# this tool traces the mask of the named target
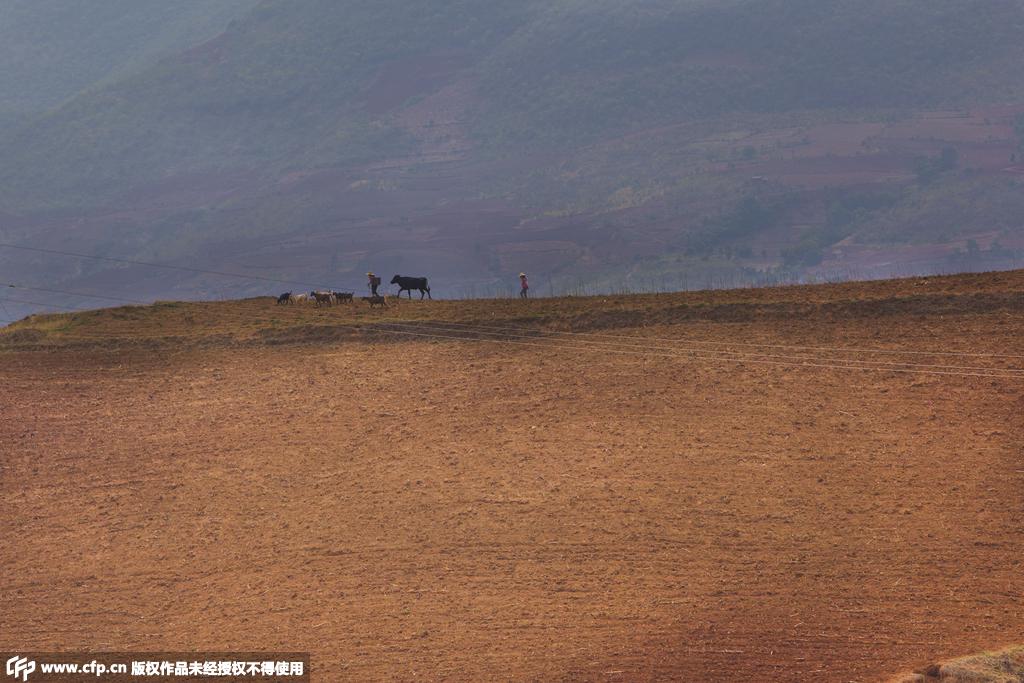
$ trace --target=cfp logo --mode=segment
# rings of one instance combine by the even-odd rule
[[[27,681],[29,675],[36,670],[36,663],[26,658],[15,655],[6,661],[6,673],[16,679],[20,676],[23,681]]]

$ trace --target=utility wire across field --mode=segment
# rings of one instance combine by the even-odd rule
[[[86,306],[76,306],[60,305],[13,298],[0,297],[0,302],[7,302],[38,306],[46,308],[67,310],[72,311],[81,311],[94,310],[96,307]],[[7,310],[5,305],[3,309]],[[10,315],[9,310],[7,315]]]
[[[671,357],[686,360],[705,360],[714,362],[753,363],[785,366],[877,371],[1000,378],[1024,379],[1024,369],[986,366],[963,366],[910,363],[730,351],[712,348],[697,348],[682,346],[652,346],[590,338],[626,339],[639,342],[654,340],[685,344],[693,340],[674,340],[627,335],[610,335],[595,333],[533,330],[520,327],[426,321],[392,320],[355,323],[355,327],[384,333],[459,341],[479,341],[549,348],[565,348],[641,356]],[[287,311],[275,311],[274,318],[238,313],[219,312],[217,316],[252,324],[281,322],[282,314],[291,322],[309,322],[301,310]],[[13,288],[98,298],[134,304],[149,305],[143,301],[60,290],[24,286],[11,284]],[[125,338],[115,334],[73,335],[73,339],[113,340]],[[957,354],[968,357],[1009,358],[1018,357],[1005,354]],[[181,335],[131,335],[133,339],[166,339]],[[885,351],[901,353],[897,350],[844,348],[845,353]],[[758,348],[795,348],[787,345],[749,345]],[[51,307],[79,311],[77,307],[52,305]],[[798,347],[805,349],[831,350],[824,347]],[[728,346],[729,342],[710,342],[716,345]],[[913,350],[908,353],[929,354],[925,351]],[[945,355],[956,352],[939,352]]]
[[[11,283],[5,283],[0,286],[5,288],[65,295],[131,304],[148,306],[154,303],[135,299],[105,295],[86,293],[55,289],[35,287]]]
[[[697,349],[682,347],[659,347],[624,345],[620,342],[593,341],[584,337],[597,336],[642,341],[646,338],[628,335],[602,335],[595,333],[556,332],[550,333],[507,326],[472,326],[465,323],[438,323],[431,321],[414,322],[394,321],[377,321],[377,325],[408,326],[426,326],[428,330],[446,333],[446,337],[457,338],[468,329],[478,334],[510,336],[507,332],[495,332],[499,328],[506,330],[519,330],[518,338],[536,339],[544,335],[581,336],[584,347],[593,350],[607,350],[609,346],[619,351],[632,350],[645,355],[654,352],[669,352],[678,357],[712,360],[724,360],[760,362],[773,361],[777,364],[787,360],[801,361],[795,365],[808,365],[813,360],[815,365],[829,361],[833,363],[851,363],[867,369],[882,370],[896,368],[907,370],[966,370],[985,373],[996,372],[1001,376],[1013,376],[1024,371],[1013,368],[1002,368],[967,366],[950,366],[843,359],[732,352],[712,349]],[[76,292],[20,286],[15,287],[80,296],[91,296]],[[262,321],[247,314],[233,314],[232,318],[249,323]],[[146,304],[140,301],[107,296],[103,298],[131,303]],[[108,335],[92,335],[93,339],[107,339],[118,338],[116,334]],[[66,308],[73,311],[81,309],[77,307],[52,305],[53,308]],[[168,335],[153,335],[148,338],[168,338]],[[481,339],[485,341],[503,341],[501,340]],[[876,367],[881,364],[891,367]],[[843,349],[848,353],[854,349]],[[85,338],[84,334],[75,338]]]
[[[603,333],[545,331],[550,335],[571,336],[575,338],[587,337],[649,342],[667,342],[675,345],[690,344],[717,347],[740,347],[754,349],[776,349],[830,353],[910,355],[961,357],[966,358],[989,358],[1022,359],[1024,355],[941,351],[809,346],[757,343],[737,341],[724,342],[689,339],[646,337],[638,337],[634,335],[615,335]],[[317,289],[325,286],[308,283],[262,276],[219,271],[123,258],[100,256],[32,246],[0,243],[1,248],[84,259],[110,262],[259,281],[296,285]],[[7,286],[34,291],[61,294],[141,305],[147,305],[151,302],[94,294],[87,294],[11,284]],[[36,302],[20,301],[26,304],[50,308],[67,308],[71,310],[85,310],[79,307],[58,306]],[[529,331],[526,328],[493,325],[491,329],[515,332]],[[850,359],[841,359],[845,362],[862,363],[869,362]],[[450,326],[465,326],[465,323],[450,322]],[[738,353],[722,350],[725,354],[738,355]],[[477,328],[483,329],[485,325],[477,324]]]
[[[1024,373],[1022,369],[940,364],[928,364],[907,362],[837,358],[825,359],[813,356],[760,353],[688,346],[694,340],[595,333],[538,330],[520,327],[453,322],[393,320],[384,320],[372,324],[380,325],[425,327],[429,330],[449,333],[468,332],[484,335],[536,339],[541,337],[548,338],[567,337],[575,341],[601,348],[627,348],[676,352],[693,355],[701,352],[706,357],[758,358],[784,360],[807,361],[827,360],[862,365],[955,370],[998,370],[1010,373]],[[925,351],[906,351],[894,350],[814,347],[770,344],[760,345],[739,343],[743,346],[759,348],[785,348],[804,349],[825,352],[872,353],[881,351],[927,355]],[[1005,358],[1015,358],[1020,357],[1003,354],[957,354],[953,352],[939,352],[935,355],[962,355],[966,357]],[[24,301],[38,305],[72,311],[83,310],[78,306],[56,305]],[[246,322],[261,322],[250,315],[235,313],[227,317]],[[635,342],[659,341],[672,342],[673,346],[653,346],[649,344],[630,344],[620,340]],[[731,342],[704,342],[721,347]],[[141,301],[116,298],[131,303],[145,304]],[[70,295],[81,295],[74,292],[60,292]],[[157,339],[167,335],[154,335]],[[22,301],[14,299],[3,299],[9,301]],[[20,286],[24,289],[39,289]]]
[[[619,335],[603,333],[549,330],[543,330],[543,334],[566,336],[574,338],[592,338],[650,342],[667,342],[673,344],[693,344],[717,347],[734,346],[757,349],[785,349],[831,353],[912,355],[1002,359],[1024,359],[1024,354],[1011,354],[924,350],[920,349],[884,349],[868,347],[828,347],[730,341],[726,342],[678,338],[651,337],[634,335]],[[147,306],[153,303],[136,299],[37,287],[9,283],[1,286],[17,289],[87,298],[93,298],[128,304]],[[530,328],[478,323],[464,323],[444,320],[443,325],[493,331],[506,330],[511,332],[524,333],[537,332]],[[72,310],[89,310],[74,306],[35,303],[35,305]],[[253,320],[248,314],[234,314],[239,320]],[[397,319],[379,321],[390,323],[404,323],[413,321]],[[189,303],[210,303],[203,300]],[[231,316],[222,312],[221,316]],[[726,351],[720,353],[740,353]]]
[[[1024,355],[938,351],[861,348],[826,347],[740,342],[720,342],[703,340],[644,337],[643,341],[669,342],[674,344],[683,343],[723,347],[734,346],[758,349],[769,348],[835,353],[858,353],[968,357],[981,358],[1005,358],[1024,359]],[[220,271],[116,257],[100,256],[25,245],[0,243],[1,248],[83,259],[102,261],[251,280],[309,287],[313,289],[332,289],[336,287],[248,274]],[[44,292],[57,293],[144,305],[150,302],[99,295],[67,292],[22,286],[18,288]],[[603,333],[566,332],[551,331],[550,334],[574,335],[632,340],[639,338],[631,335],[614,335]],[[518,331],[522,329],[505,326],[491,326],[495,329]],[[55,307],[47,304],[35,303],[40,306]],[[463,323],[449,323],[453,325],[460,325]]]
[[[289,285],[296,285],[313,289],[324,288],[323,284],[313,284],[264,276],[237,273],[204,269],[123,258],[99,256],[23,245],[0,243],[0,248],[17,250],[76,258],[163,269],[200,274],[204,274]]]
[[[9,316],[9,318],[1,319],[0,321],[5,322],[16,322],[12,319],[8,319],[13,317],[13,315],[3,302],[3,300],[0,300],[0,306],[4,310],[5,315]]]

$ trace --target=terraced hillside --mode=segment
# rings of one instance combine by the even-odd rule
[[[797,282],[809,276],[849,279],[1021,267],[1024,251],[1021,222],[1024,143],[1024,84],[1019,67],[1024,10],[1017,0],[761,0],[630,2],[455,2],[226,0],[210,10],[227,27],[200,44],[156,54],[131,52],[130,46],[180,45],[159,33],[144,11],[117,25],[106,14],[86,13],[66,33],[15,31],[30,46],[12,49],[18,83],[41,84],[52,70],[29,47],[49,46],[46,57],[96,66],[105,76],[0,130],[0,265],[15,282],[60,281],[66,290],[104,283],[152,299],[254,294],[247,285],[15,252],[6,245],[31,246],[292,279],[314,276],[345,287],[373,268],[431,275],[449,291],[468,296],[499,293],[527,264],[556,291],[638,291],[749,283],[766,276]],[[51,3],[6,0],[31,18],[5,26],[58,24]],[[195,4],[177,4],[174,17],[202,36]]]

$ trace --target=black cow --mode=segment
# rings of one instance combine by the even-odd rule
[[[354,293],[352,292],[339,292],[335,291],[332,292],[333,296],[338,303],[346,302],[350,303],[353,301]]]
[[[421,301],[424,297],[424,293],[427,297],[433,299],[430,295],[430,289],[428,285],[428,281],[426,277],[410,277],[395,275],[390,282],[393,284],[398,284],[400,288],[398,294],[399,297],[402,291],[408,291],[411,300],[411,291],[415,289],[419,290],[421,294]]]
[[[277,299],[277,305],[292,303],[291,298],[292,292],[285,292],[280,295]]]

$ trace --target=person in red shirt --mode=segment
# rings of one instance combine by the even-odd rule
[[[528,297],[528,292],[529,288],[528,281],[527,277],[525,273],[519,273],[520,282],[521,286],[520,297],[524,299]]]

